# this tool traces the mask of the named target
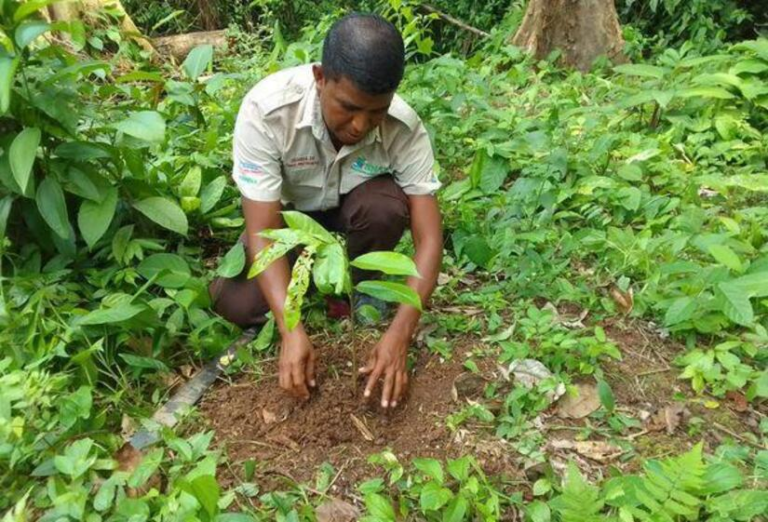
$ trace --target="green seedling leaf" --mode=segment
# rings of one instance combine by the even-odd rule
[[[284,256],[298,245],[298,242],[295,243],[291,242],[286,243],[280,242],[276,242],[270,244],[258,252],[249,270],[247,278],[251,278],[256,277],[269,267],[273,262]]]
[[[338,295],[345,293],[349,286],[348,262],[346,254],[341,244],[336,242],[319,246],[313,271],[313,278],[315,285],[320,292],[324,294],[334,294]]]
[[[324,228],[316,221],[307,215],[297,211],[283,211],[282,215],[285,222],[289,228],[307,233],[313,236],[322,242],[327,243],[333,243],[337,240]]]
[[[356,289],[360,292],[385,301],[405,304],[413,306],[422,311],[422,305],[420,297],[413,289],[408,286],[403,284],[383,281],[362,281],[356,285]]]
[[[15,35],[16,44],[21,49],[25,48],[38,37],[51,29],[51,24],[41,21],[29,21],[21,24],[16,28]]]
[[[435,511],[441,508],[453,498],[453,494],[450,489],[444,487],[439,484],[432,482],[428,482],[422,489],[420,495],[420,506],[423,511]]]
[[[350,263],[354,267],[365,270],[374,271],[379,271],[389,275],[399,275],[406,276],[421,277],[414,262],[407,256],[398,253],[385,251],[383,252],[371,252],[358,257]]]
[[[0,54],[0,115],[6,114],[10,106],[10,101],[12,94],[12,87],[16,69],[19,63],[19,58],[9,56],[3,53],[4,54]]]

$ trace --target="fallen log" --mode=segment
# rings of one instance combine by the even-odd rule
[[[171,57],[178,62],[183,61],[192,49],[200,45],[212,45],[216,48],[226,48],[227,45],[226,30],[218,30],[216,31],[210,31],[196,32],[177,35],[153,38],[152,43],[159,54],[165,57]]]

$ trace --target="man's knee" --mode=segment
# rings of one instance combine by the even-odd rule
[[[381,176],[359,186],[349,194],[346,203],[345,221],[348,229],[353,230],[371,229],[376,230],[388,230],[394,228],[404,228],[409,223],[409,210],[407,197],[402,190],[390,176]]]

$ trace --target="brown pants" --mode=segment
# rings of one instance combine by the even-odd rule
[[[349,193],[341,197],[340,206],[326,211],[306,213],[329,230],[346,234],[348,254],[351,260],[366,252],[394,249],[409,223],[409,209],[407,197],[391,176],[379,176],[358,186]],[[225,319],[243,328],[264,323],[269,307],[255,279],[247,279],[248,263],[242,274],[234,278],[217,278],[209,285],[214,310]],[[352,275],[356,280],[360,278],[360,273]],[[241,242],[245,239],[243,234]]]

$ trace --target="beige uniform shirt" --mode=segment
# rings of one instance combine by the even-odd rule
[[[371,178],[386,173],[390,174],[407,195],[432,195],[441,187],[434,170],[434,156],[428,135],[416,112],[396,95],[393,100],[386,119],[360,142],[336,151],[323,120],[310,64],[281,71],[262,80],[247,94],[240,109],[235,127],[233,150],[234,159],[233,178],[243,196],[251,200],[267,202],[280,200],[302,211],[326,210],[338,206],[340,197]]]

